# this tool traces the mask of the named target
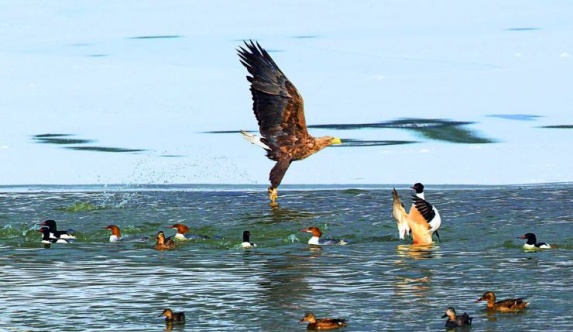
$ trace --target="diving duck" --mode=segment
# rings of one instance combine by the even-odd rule
[[[253,248],[257,246],[255,243],[250,242],[250,235],[251,235],[250,231],[243,231],[243,241],[241,245],[242,248]]]
[[[299,322],[299,324],[304,322],[308,322],[307,330],[323,330],[339,328],[347,326],[346,320],[339,318],[323,318],[317,319],[314,314],[310,313],[306,313],[306,314]]]
[[[466,313],[465,312],[461,315],[456,315],[456,311],[453,307],[449,307],[446,311],[442,318],[444,318],[448,317],[448,319],[445,324],[445,327],[455,327],[471,325],[473,318],[471,317]]]
[[[208,238],[210,237],[196,234],[189,234],[187,233],[191,230],[190,229],[189,227],[185,225],[180,223],[176,223],[176,224],[169,226],[166,227],[168,228],[172,228],[177,230],[177,232],[174,237],[175,240],[186,240],[205,239],[210,239]]]
[[[167,238],[166,239],[163,231],[159,231],[157,234],[156,239],[155,249],[160,250],[164,250],[173,249],[175,246],[175,242],[174,242],[172,237]]]
[[[487,291],[475,302],[486,301],[487,303],[487,310],[495,310],[505,312],[518,311],[526,308],[530,304],[521,298],[509,299],[501,300],[496,302],[496,297],[494,293],[495,292]]]
[[[184,322],[185,320],[185,313],[183,312],[174,312],[170,309],[168,308],[163,310],[163,312],[157,317],[165,316],[165,320],[167,323],[180,322]]]
[[[526,243],[523,246],[523,248],[528,250],[537,249],[548,249],[553,247],[549,244],[544,242],[539,242],[538,244],[536,236],[534,233],[527,233],[517,238],[526,239],[527,239]]]
[[[67,239],[75,239],[77,238],[73,235],[74,231],[73,229],[69,229],[64,231],[58,231],[57,228],[56,221],[54,220],[46,220],[39,225],[43,226],[47,226],[49,228],[50,234],[50,238]]]
[[[301,232],[305,232],[313,234],[312,235],[312,236],[308,242],[308,244],[320,246],[329,245],[344,245],[348,244],[348,242],[344,240],[340,239],[321,239],[322,233],[318,227],[312,226],[307,228],[301,230]]]

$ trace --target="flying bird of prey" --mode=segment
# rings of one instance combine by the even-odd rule
[[[259,125],[260,137],[241,131],[244,138],[266,150],[267,158],[277,162],[270,172],[269,180],[271,185],[268,190],[271,206],[277,206],[278,188],[291,163],[291,162],[304,159],[328,146],[342,143],[339,138],[328,136],[315,138],[308,133],[304,113],[303,99],[295,87],[282,72],[267,52],[257,43],[251,42],[245,42],[245,47],[239,47],[238,52],[241,62],[247,69],[251,76],[247,76],[247,80],[251,83],[251,90],[253,102],[253,110]]]

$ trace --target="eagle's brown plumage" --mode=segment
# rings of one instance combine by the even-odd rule
[[[330,136],[315,138],[308,133],[304,114],[303,99],[294,86],[282,72],[267,52],[257,43],[251,42],[245,42],[246,48],[239,47],[238,52],[241,62],[247,69],[251,76],[247,76],[247,80],[251,83],[251,90],[253,101],[253,110],[257,119],[261,136],[260,142],[266,145],[267,157],[277,162],[271,171],[269,179],[271,184],[269,191],[271,203],[275,204],[277,189],[292,161],[301,160],[332,144],[340,143],[340,140]]]

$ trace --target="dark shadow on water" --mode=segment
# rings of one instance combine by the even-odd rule
[[[70,138],[75,135],[69,134],[42,134],[40,135],[34,135],[33,138],[36,143],[47,144],[85,144],[94,142],[94,140],[88,139],[84,139]]]
[[[550,125],[546,126],[542,126],[539,128],[554,129],[573,129],[573,125]]]
[[[129,39],[138,40],[160,39],[173,39],[182,38],[182,36],[178,35],[155,35],[151,36],[141,36],[129,37]]]
[[[509,28],[503,30],[505,31],[534,31],[541,30],[541,28],[533,27],[515,27],[513,28]]]
[[[371,123],[337,124],[309,125],[308,128],[339,130],[387,129],[402,129],[412,131],[424,138],[452,143],[473,144],[496,143],[494,139],[483,137],[471,130],[463,127],[469,125],[474,124],[474,122],[460,121],[455,121],[440,119],[430,119],[409,118],[383,122]],[[348,138],[341,138],[343,143],[341,147],[356,147],[381,146],[419,143],[417,141],[369,140],[363,140]],[[228,130],[226,131],[207,131],[203,133],[218,134],[240,133],[238,130]]]
[[[510,120],[527,121],[533,121],[543,116],[527,114],[491,114],[486,116],[491,117],[492,117]]]
[[[97,140],[90,139],[72,138],[76,135],[72,134],[54,134],[50,133],[46,134],[33,135],[32,138],[35,143],[44,144],[48,144],[63,145],[64,148],[73,150],[84,151],[102,152],[123,153],[134,153],[148,151],[144,149],[134,149],[114,147],[90,146],[81,145],[84,144],[93,143]]]
[[[126,153],[143,152],[147,150],[143,149],[136,149],[120,148],[110,147],[90,146],[72,146],[64,148],[68,149],[82,151],[104,152],[121,153]]]
[[[307,126],[311,128],[345,130],[378,129],[404,129],[413,131],[425,138],[433,140],[438,140],[453,143],[461,143],[472,144],[491,143],[496,142],[492,139],[481,137],[476,134],[472,131],[462,127],[464,126],[474,124],[474,122],[469,122],[455,121],[440,119],[430,119],[409,118],[385,122],[352,124],[337,124],[315,125]]]
[[[341,138],[342,144],[338,145],[332,145],[332,147],[340,148],[343,147],[362,147],[383,146],[398,145],[407,144],[418,143],[418,141],[414,141],[392,140],[361,140],[355,139]]]

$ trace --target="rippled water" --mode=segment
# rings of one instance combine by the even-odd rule
[[[449,305],[474,316],[474,331],[573,330],[571,295],[573,236],[573,184],[533,186],[476,187],[428,186],[426,197],[439,208],[442,216],[441,242],[430,248],[415,248],[397,238],[397,230],[391,215],[391,187],[364,187],[357,189],[338,187],[296,187],[280,192],[280,208],[274,211],[267,206],[265,189],[261,187],[146,187],[131,188],[109,187],[0,187],[0,284],[0,326],[1,330],[132,331],[166,330],[165,323],[157,316],[167,307],[187,313],[187,323],[174,330],[232,330],[303,331],[305,327],[296,323],[309,310],[320,316],[344,316],[349,322],[348,331],[399,330],[442,330],[445,322],[440,317]],[[177,222],[188,224],[194,233],[209,235],[212,239],[186,242],[171,251],[155,251],[152,243],[108,243],[109,232],[101,228],[109,224],[118,224],[125,236],[154,235],[160,229],[171,235],[174,231],[164,227]],[[482,303],[474,302],[486,290],[494,290],[499,298],[519,296],[527,297],[532,303],[526,312],[518,314],[487,314]],[[75,228],[78,241],[44,248],[36,231],[39,221],[56,218],[60,229]],[[306,245],[309,235],[298,230],[313,225],[319,226],[325,234],[350,240],[352,244],[315,250]],[[556,244],[559,248],[538,252],[526,252],[521,248],[523,240],[515,238],[526,232],[535,232],[540,240]],[[242,231],[249,229],[257,250],[239,249]],[[397,186],[403,198],[408,197],[408,188]]]

